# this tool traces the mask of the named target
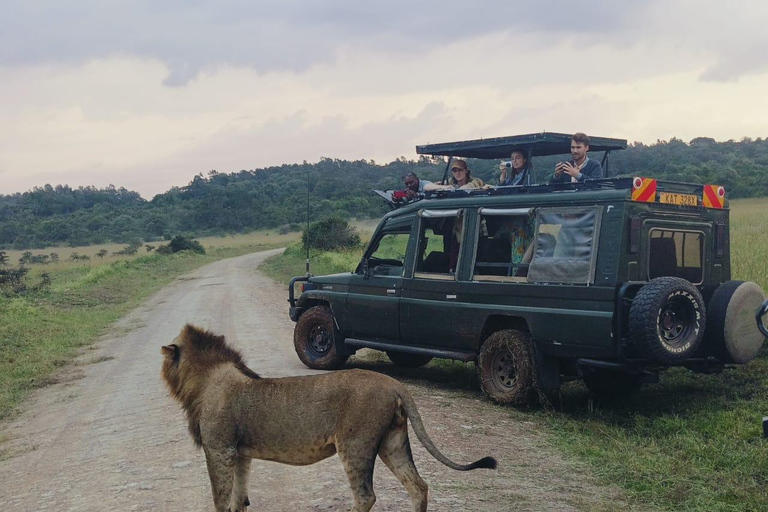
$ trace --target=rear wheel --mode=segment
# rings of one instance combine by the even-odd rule
[[[630,307],[630,341],[641,355],[665,364],[672,364],[689,358],[697,349],[702,341],[706,322],[704,302],[698,290],[687,280],[674,277],[660,277],[650,281],[639,290]]]
[[[409,368],[416,368],[421,367],[429,363],[433,358],[429,356],[418,354],[413,354],[391,351],[386,351],[386,354],[393,363],[399,366]]]
[[[294,331],[294,346],[300,360],[309,368],[327,370],[340,368],[347,361],[347,356],[341,356],[337,353],[335,339],[335,329],[333,317],[330,309],[326,306],[316,306],[309,309],[300,316]]]
[[[529,334],[518,330],[502,330],[494,333],[485,341],[478,356],[477,369],[481,387],[486,395],[496,402],[504,404],[523,405],[528,403],[530,394],[534,387],[534,379],[535,371]]]

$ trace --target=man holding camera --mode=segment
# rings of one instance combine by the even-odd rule
[[[586,179],[596,179],[603,178],[603,171],[599,161],[590,159],[587,155],[589,148],[589,137],[585,134],[580,132],[573,135],[570,148],[573,160],[569,162],[561,162],[556,165],[555,171],[549,183],[583,182]]]

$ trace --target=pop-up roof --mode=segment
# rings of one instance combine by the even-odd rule
[[[541,132],[543,133],[453,142],[416,146],[416,154],[487,159],[503,159],[508,158],[513,150],[522,150],[532,156],[541,156],[569,154],[572,134]],[[590,136],[590,152],[621,150],[627,148],[627,140]]]

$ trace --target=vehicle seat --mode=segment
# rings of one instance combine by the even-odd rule
[[[679,272],[676,255],[676,246],[674,238],[650,238],[649,275],[652,278],[664,276],[677,276]]]
[[[432,251],[424,260],[421,271],[425,272],[440,273],[447,273],[449,264],[449,255],[443,252]]]

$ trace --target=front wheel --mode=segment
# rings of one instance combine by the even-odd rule
[[[330,309],[326,306],[316,306],[309,309],[300,316],[294,331],[294,346],[299,359],[309,368],[326,370],[337,369],[343,366],[348,357],[337,354],[335,338],[334,320]]]
[[[494,401],[501,404],[524,405],[528,403],[531,392],[534,388],[534,379],[535,371],[532,348],[529,334],[518,330],[502,330],[494,333],[485,341],[478,356],[477,369],[481,387],[485,394]]]

